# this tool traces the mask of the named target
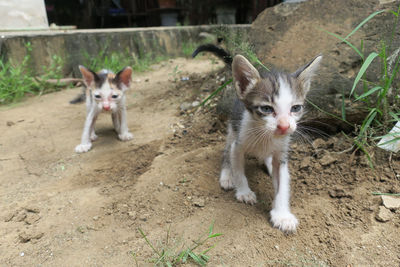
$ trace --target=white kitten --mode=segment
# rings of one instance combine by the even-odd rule
[[[78,153],[88,152],[92,146],[91,141],[98,139],[94,129],[97,116],[103,111],[107,111],[111,112],[113,124],[120,140],[125,141],[130,140],[134,137],[128,130],[126,117],[125,92],[130,86],[131,82],[132,70],[130,67],[126,67],[115,75],[112,71],[104,70],[96,73],[82,66],[79,66],[80,71],[87,87],[86,92],[86,109],[87,113],[80,144],[75,147],[75,151]]]
[[[222,169],[220,176],[220,184],[223,189],[235,189],[237,200],[250,204],[255,204],[257,200],[254,192],[249,188],[244,169],[245,161],[245,154],[251,154],[264,162],[273,179],[274,193],[274,199],[270,213],[272,225],[285,232],[295,232],[299,220],[290,212],[290,179],[287,156],[291,134],[295,132],[297,124],[303,113],[305,98],[309,90],[312,77],[316,71],[323,56],[318,56],[309,63],[292,74],[288,74],[280,72],[258,71],[247,59],[239,54],[232,59],[231,55],[221,48],[211,44],[207,44],[198,47],[191,56],[195,57],[199,53],[204,51],[211,52],[223,59],[226,64],[232,68],[237,96],[232,112],[228,128],[228,134],[223,157]]]
[[[252,66],[250,62],[241,55],[233,57],[232,68],[234,82],[238,98],[235,103],[229,125],[227,141],[224,153],[220,182],[222,189],[236,189],[236,198],[240,201],[250,204],[256,204],[256,194],[249,188],[244,169],[244,160],[245,154],[251,154],[264,162],[273,180],[275,195],[270,214],[272,225],[285,232],[295,232],[299,220],[290,212],[290,180],[287,155],[291,135],[296,129],[296,124],[302,115],[305,98],[310,86],[311,79],[323,56],[319,56],[293,74],[288,74],[276,72],[260,72]]]

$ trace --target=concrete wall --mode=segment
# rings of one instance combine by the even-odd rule
[[[0,30],[25,29],[35,28],[36,29],[43,29],[48,28],[48,23],[44,0],[0,0]]]
[[[220,26],[209,26],[160,27],[148,28],[111,29],[105,30],[82,30],[60,31],[27,32],[23,33],[0,33],[0,56],[6,60],[10,60],[14,64],[21,62],[28,52],[25,45],[30,41],[32,49],[31,54],[32,59],[31,61],[32,67],[39,73],[41,73],[42,67],[50,64],[53,55],[59,56],[65,60],[63,72],[67,75],[72,74],[74,76],[78,74],[77,66],[84,63],[88,59],[83,55],[86,53],[92,56],[96,56],[105,46],[107,53],[130,50],[128,52],[135,53],[139,58],[150,52],[153,56],[161,55],[176,56],[183,56],[182,45],[186,43],[199,41],[199,33],[204,32],[214,32],[222,27]],[[251,25],[233,25],[231,26],[223,26],[225,31],[239,32],[246,37]]]

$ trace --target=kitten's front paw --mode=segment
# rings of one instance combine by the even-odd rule
[[[293,214],[288,211],[281,211],[274,209],[272,209],[270,213],[272,226],[286,233],[291,233],[295,232],[298,224],[298,220],[297,219]]]
[[[232,177],[229,169],[222,169],[220,177],[220,186],[225,190],[229,190],[234,188],[233,182],[232,181]]]
[[[236,193],[236,197],[238,201],[243,202],[247,204],[253,205],[257,203],[257,201],[255,193],[249,189],[245,189],[247,190],[238,190]]]
[[[118,135],[118,136],[121,141],[127,141],[133,139],[133,134],[129,132],[125,132],[127,133],[122,133]]]
[[[93,133],[90,137],[91,141],[93,141],[97,140],[98,136],[97,135]]]
[[[93,144],[89,143],[87,144],[81,144],[76,146],[75,148],[75,152],[78,153],[83,153],[89,151],[91,149],[92,145]]]

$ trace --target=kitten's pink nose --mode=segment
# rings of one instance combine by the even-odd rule
[[[280,134],[286,134],[286,133],[290,127],[290,125],[288,124],[278,124],[277,126],[277,130],[278,129]]]
[[[110,106],[108,105],[103,105],[103,109],[107,111],[111,110],[110,109]]]

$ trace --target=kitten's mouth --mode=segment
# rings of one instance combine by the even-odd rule
[[[290,131],[286,130],[277,129],[274,134],[279,137],[279,136],[283,137],[289,134],[289,132]]]

